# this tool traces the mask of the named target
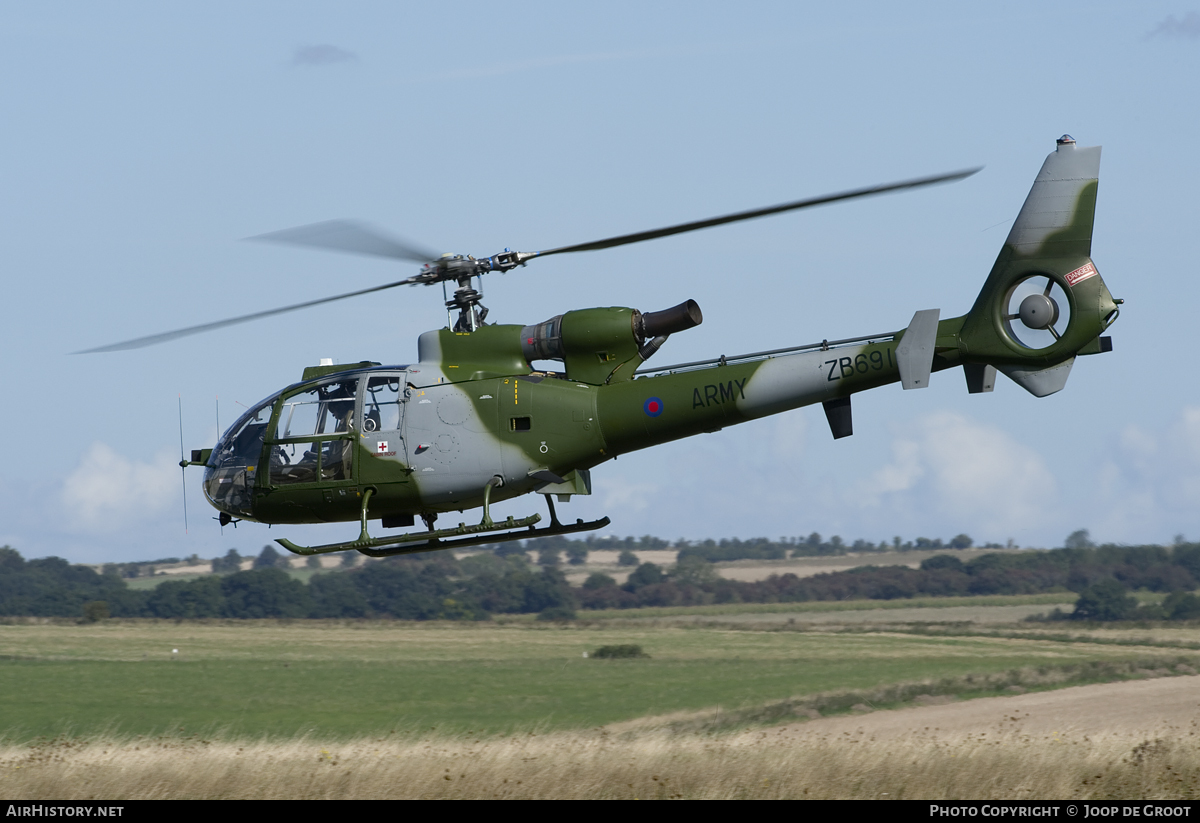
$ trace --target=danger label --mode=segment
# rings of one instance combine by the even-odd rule
[[[1098,273],[1092,262],[1088,262],[1087,264],[1065,275],[1065,278],[1069,286],[1073,286],[1080,282],[1098,274]]]

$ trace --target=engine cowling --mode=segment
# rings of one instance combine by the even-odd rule
[[[569,379],[592,384],[600,384],[630,377],[636,365],[630,366],[631,361],[641,362],[650,354],[641,354],[648,340],[652,340],[694,327],[702,322],[702,314],[695,300],[689,300],[664,311],[645,313],[626,307],[593,308],[572,311],[522,329],[522,351],[527,361],[554,360],[564,362]]]

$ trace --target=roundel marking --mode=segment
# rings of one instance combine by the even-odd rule
[[[651,397],[644,402],[644,410],[646,414],[651,417],[656,417],[660,416],[663,410],[663,401],[657,397]]]

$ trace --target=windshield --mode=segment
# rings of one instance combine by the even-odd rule
[[[248,411],[231,426],[213,452],[207,465],[214,468],[236,465],[241,466],[256,466],[259,462],[266,429],[277,394],[263,401]]]
[[[252,507],[251,496],[254,485],[254,473],[260,460],[267,426],[278,393],[254,406],[233,424],[221,439],[206,464],[204,487],[206,495],[217,509],[236,516],[250,517]]]

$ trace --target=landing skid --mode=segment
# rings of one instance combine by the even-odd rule
[[[358,548],[360,553],[373,557],[382,557],[468,546],[550,536],[599,529],[609,525],[611,521],[607,516],[598,520],[585,522],[580,519],[573,524],[535,528],[531,526],[524,530],[497,534],[487,534],[453,540],[431,539],[422,546],[384,549]],[[540,521],[540,516],[536,514],[513,523],[518,524],[528,521]],[[428,537],[429,531],[413,535],[417,540]],[[457,530],[440,530],[439,534],[443,532],[457,532]],[[468,530],[475,527],[466,527]]]
[[[574,524],[564,525],[558,520],[550,495],[545,495],[550,510],[551,524],[542,528],[534,528],[542,518],[537,513],[517,520],[510,515],[506,520],[498,523],[492,521],[489,514],[489,503],[491,484],[485,488],[484,516],[480,523],[471,525],[460,523],[457,527],[408,533],[384,538],[373,538],[367,532],[367,508],[374,489],[366,490],[363,498],[360,536],[357,540],[311,547],[298,546],[285,538],[275,541],[293,553],[306,556],[354,549],[373,558],[438,550],[572,533],[603,528],[611,522],[607,516],[594,521],[577,520]]]

